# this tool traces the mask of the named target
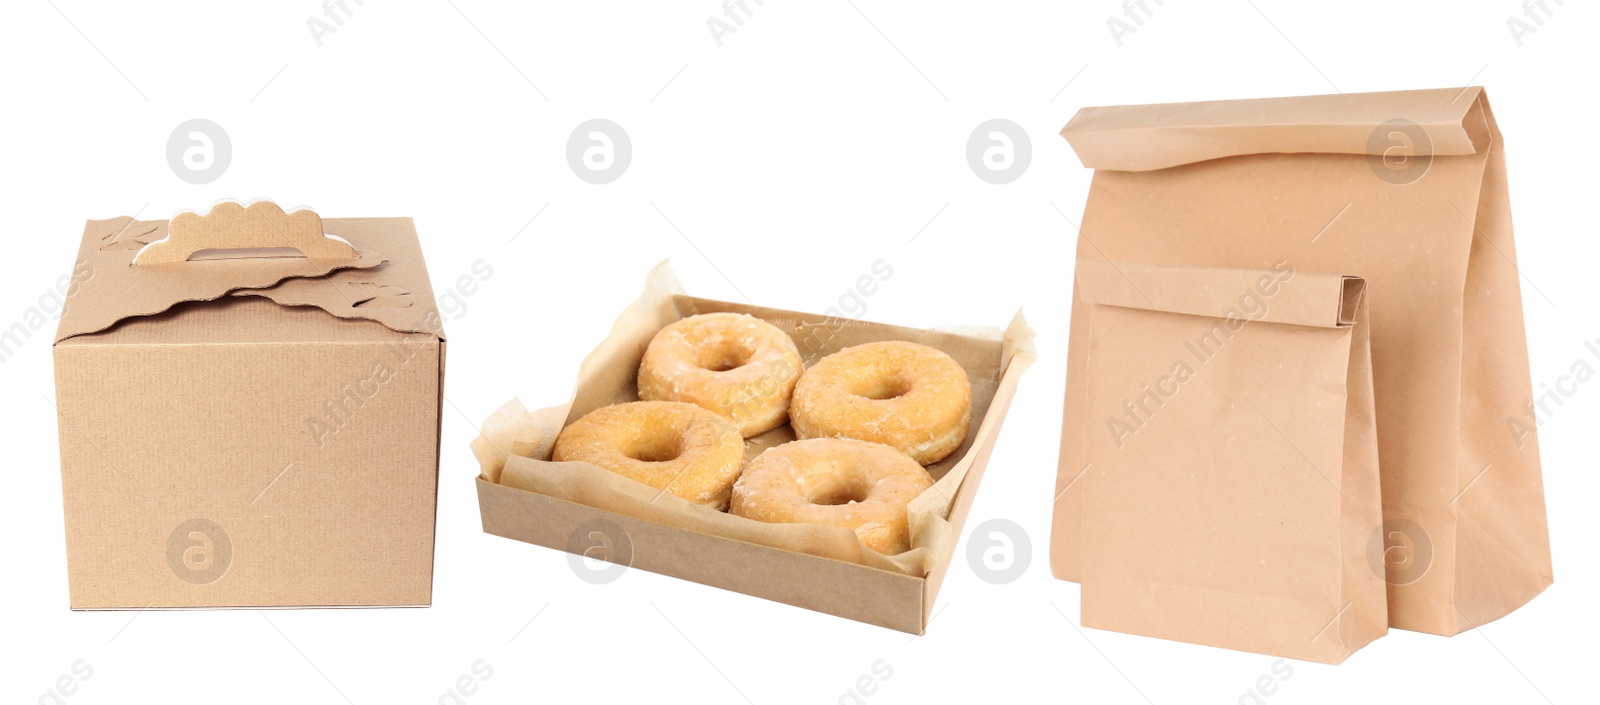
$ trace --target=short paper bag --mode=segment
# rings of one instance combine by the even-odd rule
[[[1387,631],[1383,568],[1370,566],[1364,549],[1381,513],[1374,404],[1362,279],[1297,271],[1285,260],[1266,271],[1147,266],[1123,262],[1079,260],[1076,283],[1088,310],[1087,408],[1082,559],[1082,619],[1084,626],[1334,664]]]

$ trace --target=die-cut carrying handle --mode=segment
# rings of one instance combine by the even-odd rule
[[[358,260],[360,255],[351,244],[339,238],[324,234],[322,220],[314,211],[302,208],[287,214],[272,201],[260,200],[246,206],[234,201],[225,201],[217,204],[205,215],[189,212],[180,213],[170,220],[167,237],[144,246],[134,258],[133,265],[186,263],[196,252],[205,251],[294,249],[310,260]]]

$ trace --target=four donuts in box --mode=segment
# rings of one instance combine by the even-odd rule
[[[477,483],[483,528],[491,534],[656,572],[911,633],[922,634],[1019,378],[1033,360],[1032,334],[1019,314],[1007,328],[958,333],[907,328],[686,296],[665,263],[648,274],[644,294],[620,315],[610,333],[581,364],[573,399],[532,413],[514,398],[487,420],[473,448],[482,468]]]
[[[439,426],[445,339],[413,223],[409,218],[323,219],[306,208],[286,213],[272,202],[227,202],[202,215],[185,211],[168,221],[122,217],[87,222],[53,349],[71,607],[78,609],[427,605],[431,600]]]

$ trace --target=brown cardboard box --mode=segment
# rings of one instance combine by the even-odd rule
[[[169,221],[138,221],[127,217],[87,222],[70,293],[54,344],[71,608],[75,609],[425,605],[430,602],[439,424],[445,341],[413,224],[408,218],[322,219],[306,209],[287,214],[269,202],[221,203],[207,216],[184,213]]]
[[[487,421],[473,448],[483,469],[477,483],[483,527],[487,533],[669,575],[914,634],[922,633],[1020,376],[1033,359],[1032,334],[1019,314],[1007,331],[935,332],[684,296],[665,264],[650,273],[644,295],[619,317],[610,334],[581,365],[574,400],[530,414],[514,399]],[[964,366],[973,388],[973,422],[963,445],[951,456],[927,468],[938,482],[909,506],[913,550],[890,558],[864,548],[849,529],[801,524],[764,524],[699,506],[585,463],[549,461],[555,438],[566,424],[606,404],[637,400],[636,371],[648,342],[662,327],[689,315],[725,311],[751,314],[775,324],[794,338],[807,364],[850,345],[886,339],[912,340],[944,350]],[[794,438],[787,425],[747,440],[747,457]]]

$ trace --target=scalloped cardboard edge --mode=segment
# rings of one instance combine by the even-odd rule
[[[387,258],[373,251],[360,251],[356,260],[289,258],[219,260],[133,265],[139,251],[116,247],[117,238],[136,224],[156,223],[154,228],[144,233],[153,243],[161,240],[154,235],[166,232],[167,221],[140,221],[124,216],[107,220],[87,221],[75,273],[76,289],[68,299],[57,328],[55,341],[106,330],[125,319],[160,314],[181,303],[216,300],[235,290],[267,288],[289,279],[325,276],[341,269],[371,269],[387,263]]]
[[[205,215],[190,211],[178,212],[169,222],[167,236],[147,243],[134,258],[134,265],[173,264],[189,261],[200,250],[256,249],[261,248],[290,248],[311,259],[353,260],[359,257],[356,248],[343,238],[323,232],[323,219],[311,208],[299,207],[286,212],[272,200],[258,199],[246,204],[231,199],[217,202]]]

